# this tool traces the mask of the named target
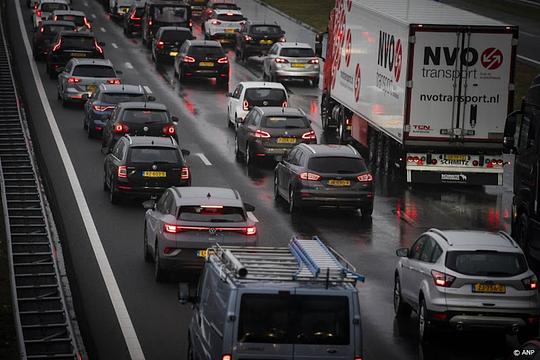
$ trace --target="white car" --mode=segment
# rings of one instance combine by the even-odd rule
[[[237,123],[242,122],[247,114],[254,106],[263,107],[273,106],[288,107],[288,94],[284,86],[280,83],[253,81],[248,82],[242,82],[237,85],[232,93],[226,94],[229,98],[228,105],[228,123],[229,127],[236,127]]]
[[[236,37],[236,32],[240,30],[241,26],[245,23],[245,18],[240,10],[222,9],[219,10],[214,10],[210,17],[203,25],[205,39],[222,41],[223,42],[233,42]]]
[[[47,19],[54,11],[59,10],[70,10],[69,2],[65,0],[43,0],[38,3],[36,8],[32,15],[32,21],[34,28],[39,27],[41,22]]]

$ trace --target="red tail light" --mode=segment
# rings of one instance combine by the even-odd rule
[[[73,84],[78,83],[82,80],[80,78],[72,77],[71,77],[67,79],[67,81],[69,84]]]
[[[58,51],[61,46],[62,42],[62,39],[59,39],[58,42],[53,45],[52,50],[54,52]]]
[[[282,103],[282,107],[288,107],[288,103],[289,102],[285,101]]]
[[[364,174],[357,176],[357,180],[360,182],[371,182],[373,181],[373,177],[371,173],[367,173],[365,174]]]
[[[108,106],[92,105],[93,110],[97,111],[98,112],[103,112],[108,110],[112,110],[116,107],[112,106]]]
[[[317,58],[313,58],[315,59],[312,59],[308,62],[311,64],[319,64],[319,59]]]
[[[316,139],[316,135],[314,131],[312,130],[307,132],[302,135],[302,139],[309,140],[314,140]]]
[[[164,226],[163,231],[167,233],[175,234],[180,232],[181,230],[181,228],[179,226],[171,224],[164,224]]]
[[[257,228],[254,226],[251,226],[243,228],[243,231],[244,235],[252,236],[257,234]]]
[[[84,25],[89,29],[91,29],[91,25],[87,18],[85,16],[84,19]]]
[[[261,130],[257,129],[254,136],[257,138],[270,138],[271,136],[268,132]]]
[[[34,11],[36,11],[38,7],[37,1],[34,5]]]
[[[167,125],[162,128],[162,130],[163,134],[168,135],[175,135],[176,133],[176,127],[175,129],[174,125]]]
[[[304,172],[299,175],[299,178],[302,180],[312,181],[316,181],[320,180],[321,176],[317,174],[308,172]]]
[[[160,41],[157,42],[156,47],[158,49],[162,49],[164,46],[164,42],[160,40]]]
[[[127,167],[124,165],[122,165],[118,167],[117,173],[117,177],[120,178],[127,178]]]
[[[195,63],[195,58],[186,55],[186,56],[183,57],[183,62],[190,63]]]
[[[432,270],[431,272],[433,279],[435,285],[441,287],[450,287],[451,285],[455,279],[455,277],[435,270]]]
[[[527,290],[534,290],[538,288],[538,280],[536,276],[534,275],[532,276],[522,280],[522,282]]]
[[[193,23],[191,19],[190,18],[188,25],[190,28],[193,26]]]
[[[94,44],[97,51],[101,54],[103,54],[103,48],[98,44],[97,40],[94,40]]]
[[[110,84],[117,85],[121,84],[121,83],[120,79],[111,79],[107,80],[107,83]]]
[[[277,63],[281,64],[285,63],[289,63],[289,61],[287,59],[278,57],[277,59],[276,57],[274,61]]]
[[[211,23],[214,25],[221,25],[221,21],[217,20],[213,20]]]
[[[227,57],[224,57],[220,58],[216,61],[220,64],[226,64],[228,63],[228,59]]]
[[[189,167],[185,166],[183,166],[181,170],[181,180],[189,180],[190,176],[190,172]]]
[[[141,20],[141,18],[140,17],[136,17],[136,13],[134,11],[130,17],[130,20],[137,21]],[[150,22],[149,23],[150,25]]]
[[[244,35],[244,40],[248,42],[253,40],[253,38],[249,35]]]
[[[152,26],[153,22],[151,19],[148,21],[148,25],[151,26]]]
[[[129,127],[125,124],[123,123],[119,123],[115,125],[113,131],[116,133],[127,133],[129,131]]]
[[[244,100],[242,106],[243,106],[243,110],[246,111],[250,110],[249,109],[249,102],[246,100]]]
[[[44,26],[40,27],[40,32],[43,33],[44,31],[44,27],[42,27]]]
[[[37,10],[36,15],[39,19],[40,18],[42,14],[41,10]]]
[[[231,355],[227,354],[226,354],[222,355],[222,356],[221,360],[232,360],[232,359]]]

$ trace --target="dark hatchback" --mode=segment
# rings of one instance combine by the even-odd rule
[[[149,48],[151,47],[152,41],[159,28],[163,26],[172,26],[192,28],[191,11],[191,7],[186,1],[156,0],[146,0],[142,26],[142,39],[144,44]]]
[[[235,150],[237,159],[244,157],[248,165],[252,164],[257,158],[272,157],[276,157],[280,158],[288,153],[292,148],[298,144],[303,143],[313,144],[317,142],[316,135],[311,126],[311,122],[301,109],[293,108],[265,107],[254,107],[245,118],[244,122],[238,124],[236,131]]]
[[[168,187],[189,186],[191,182],[190,170],[183,155],[189,155],[189,151],[180,149],[175,139],[171,138],[140,136],[131,136],[127,135],[118,140],[112,152],[105,157],[104,164],[104,177],[103,182],[104,190],[109,192],[109,200],[114,204],[119,202],[122,197],[159,197]]]
[[[51,77],[55,77],[60,72],[61,72],[67,63],[72,58],[97,58],[104,59],[104,53],[103,48],[105,44],[101,42],[98,42],[93,33],[89,32],[61,31],[57,35],[54,41],[51,45],[50,49],[47,55],[47,72]]]
[[[173,137],[177,140],[176,128],[177,118],[170,115],[165,105],[153,102],[126,102],[117,104],[106,124],[103,130],[102,146],[102,150],[107,153],[111,151],[118,139],[127,134],[135,136],[160,136]]]
[[[236,48],[235,50],[237,58],[242,61],[246,61],[248,57],[256,55],[265,55],[273,44],[277,42],[286,42],[285,31],[282,30],[279,25],[275,24],[255,23],[247,22],[236,35]]]
[[[229,61],[220,43],[216,41],[198,40],[187,40],[180,49],[179,53],[175,60],[174,66],[175,74],[179,79],[182,82],[188,79],[197,77],[216,78],[216,83],[223,87],[228,87],[229,77]]]
[[[373,178],[362,157],[352,146],[340,145],[314,145],[300,144],[291,150],[286,157],[275,167],[274,182],[274,193],[275,199],[283,198],[289,203],[289,210],[292,214],[304,206],[327,206],[350,207],[361,210],[362,217],[370,217],[373,211]]]
[[[50,48],[52,42],[60,31],[76,31],[76,24],[70,21],[55,21],[47,20],[42,22],[38,29],[33,33],[33,54],[35,60],[42,60],[47,54]]]
[[[134,36],[135,33],[140,34],[142,31],[142,21],[144,13],[145,8],[138,3],[132,5],[129,11],[123,19],[123,31],[126,37],[130,38]]]
[[[195,39],[189,28],[166,26],[168,27],[161,27],[158,31],[153,41],[152,50],[152,56],[154,61],[158,66],[161,62],[168,61],[173,61],[178,54],[181,47],[186,40]]]

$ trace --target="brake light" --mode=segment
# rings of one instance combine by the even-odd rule
[[[312,130],[307,132],[302,135],[302,139],[309,140],[314,140],[316,139],[316,135],[314,131]]]
[[[221,25],[221,21],[217,20],[213,20],[211,23],[214,25]]]
[[[289,102],[285,101],[282,103],[282,107],[288,107],[288,103]]]
[[[285,38],[284,36],[280,38],[279,41],[282,42],[286,42],[286,36]]]
[[[34,5],[34,11],[36,11],[38,7],[37,1]]]
[[[244,235],[253,236],[251,235],[256,235],[257,231],[257,228],[254,226],[251,226],[243,228],[243,231]]]
[[[61,46],[62,42],[62,39],[59,39],[58,42],[53,45],[52,50],[54,52],[58,51]]]
[[[156,47],[156,48],[161,49],[164,47],[164,42],[160,40],[160,41],[157,42]]]
[[[181,180],[189,180],[190,176],[190,174],[189,167],[185,166],[183,166],[181,170]]]
[[[310,62],[308,63],[313,64],[319,64],[319,59],[317,58],[315,58],[308,61]]]
[[[41,10],[37,10],[36,15],[39,19],[40,18],[42,13]]]
[[[67,79],[67,81],[69,84],[73,84],[78,83],[82,80],[80,78],[72,77],[71,77]]]
[[[122,84],[121,83],[120,79],[111,79],[107,80],[108,85],[109,84],[116,85]]]
[[[362,174],[356,177],[359,182],[371,182],[373,181],[373,177],[371,173],[365,173],[367,174]]]
[[[191,28],[193,25],[193,23],[191,19],[190,19],[188,23],[188,26]]]
[[[141,18],[140,17],[136,17],[136,12],[134,11],[130,17],[130,20],[137,21],[141,20]],[[150,21],[149,24],[150,26]]]
[[[117,173],[117,177],[120,178],[127,178],[127,167],[124,165],[122,165],[118,167]]]
[[[271,136],[268,132],[261,130],[257,129],[254,136],[257,138],[270,138]]]
[[[299,175],[299,178],[302,180],[312,181],[316,181],[320,180],[321,176],[317,174],[308,172],[304,172]]]
[[[94,44],[97,51],[101,54],[103,54],[103,48],[98,44],[97,40],[94,40]]]
[[[122,123],[119,123],[114,126],[114,130],[112,130],[116,133],[127,133],[129,130],[128,126],[126,124]]]
[[[250,35],[244,35],[244,40],[249,42],[250,41],[254,40],[253,39]]]
[[[433,279],[435,285],[441,287],[450,287],[451,285],[455,279],[455,277],[435,270],[432,270],[431,272]]]
[[[204,209],[223,209],[223,205],[201,205],[200,207]]]
[[[186,55],[186,56],[183,57],[183,62],[190,63],[194,63],[196,61],[195,58]]]
[[[40,28],[40,32],[43,33],[44,32],[44,28],[42,25]]]
[[[277,57],[279,58],[275,58],[275,62],[280,64],[287,63],[288,63],[288,60],[283,58]]]
[[[169,233],[175,234],[180,232],[181,230],[179,226],[171,224],[164,224],[164,229],[163,227],[164,232]]]
[[[220,58],[216,61],[220,64],[226,64],[228,63],[228,59],[227,57],[224,57]]]
[[[84,25],[89,29],[91,29],[91,25],[87,18],[85,16],[84,19]]]
[[[102,112],[109,110],[111,110],[115,108],[114,106],[108,106],[92,105],[92,107],[95,111]]]
[[[176,130],[174,126],[175,125],[167,125],[162,128],[162,130],[163,134],[168,135],[172,135],[176,134]]]
[[[522,280],[522,282],[527,290],[534,290],[538,288],[538,280],[536,276],[534,275],[532,276]]]
[[[243,103],[243,109],[244,111],[248,111],[249,109],[249,102],[246,100],[244,100]]]
[[[221,360],[232,360],[232,359],[231,355],[227,354],[226,354],[222,355],[222,356]]]
[[[148,25],[151,26],[152,26],[153,22],[151,18],[148,22]]]
[[[363,358],[358,356],[355,356],[354,360],[363,360]]]

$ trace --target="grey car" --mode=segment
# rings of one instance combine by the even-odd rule
[[[254,221],[246,213],[254,210],[254,206],[243,203],[238,191],[226,188],[206,187],[171,187],[160,197],[156,204],[152,199],[142,204],[146,208],[144,232],[144,257],[147,262],[154,261],[154,272],[156,281],[163,281],[165,271],[180,270],[186,271],[193,270],[200,270],[203,266],[207,248],[217,243],[225,245],[256,245],[258,241],[257,228]]]
[[[514,240],[504,232],[494,233],[475,231],[443,231],[436,229],[430,229],[419,237],[410,248],[397,249],[397,255],[401,257],[395,269],[394,298],[394,306],[396,317],[400,318],[407,317],[414,309],[418,314],[418,324],[419,338],[423,342],[433,335],[434,330],[441,327],[448,327],[461,331],[493,328],[512,333],[517,333],[519,340],[523,342],[538,335],[540,308],[537,278],[529,268],[523,252]]]
[[[115,70],[110,60],[100,59],[86,59],[72,58],[67,64],[62,72],[58,75],[57,94],[63,105],[67,105],[68,102],[85,102],[89,96],[95,92],[100,84],[110,84],[117,85],[121,83],[119,76],[123,73]]]
[[[278,42],[272,46],[264,60],[263,67],[263,80],[279,82],[285,80],[290,80],[299,79],[305,82],[311,82],[312,86],[317,87],[319,83],[320,71],[319,60],[314,51],[309,45],[304,43],[282,42]]]

